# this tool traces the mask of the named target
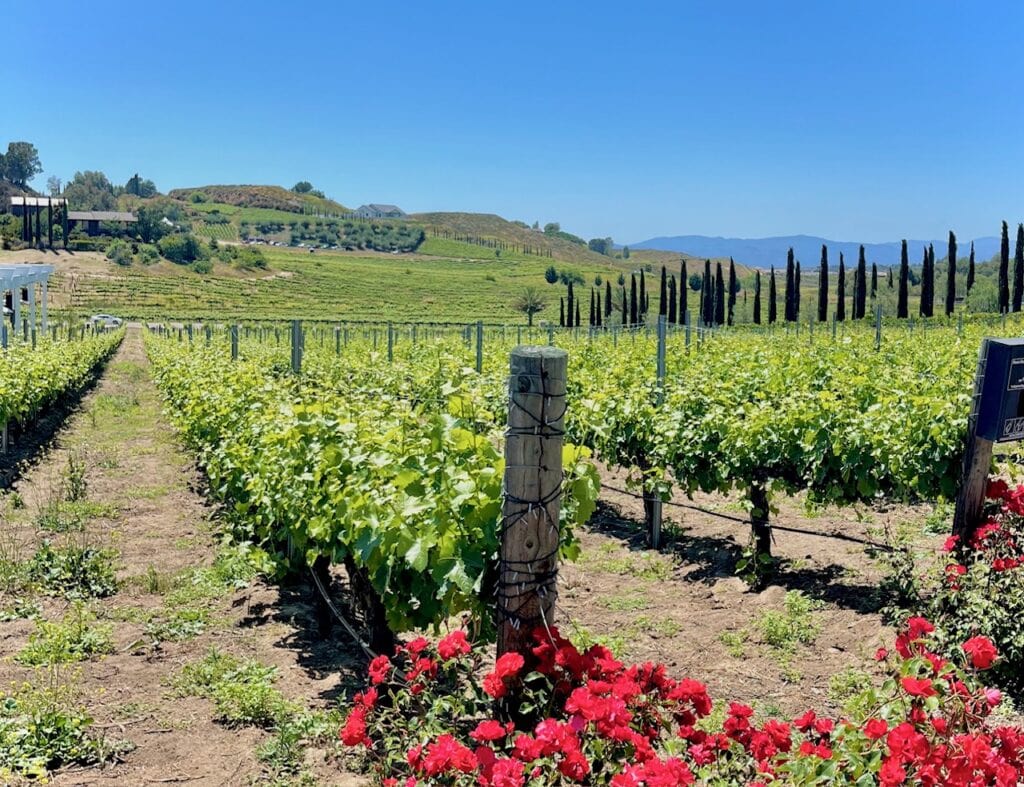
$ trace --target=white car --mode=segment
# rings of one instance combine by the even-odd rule
[[[109,328],[116,328],[122,326],[122,319],[106,314],[98,314],[92,316],[89,321],[89,324],[93,326],[101,326]]]

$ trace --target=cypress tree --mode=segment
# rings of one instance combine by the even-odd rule
[[[645,275],[643,268],[641,268],[640,273],[639,298],[638,313],[638,317],[639,319],[634,322],[642,322],[644,315],[646,315],[648,307],[646,290]]]
[[[727,305],[727,321],[730,326],[734,325],[734,316],[736,300],[737,283],[733,258],[730,256],[728,284]]]
[[[630,306],[630,325],[636,325],[638,320],[637,284],[635,275],[631,273]],[[641,271],[641,276],[643,275]]]
[[[667,319],[670,324],[677,324],[677,285],[674,273],[670,279],[668,284],[669,298],[667,313]]]
[[[605,294],[605,306],[604,315],[606,319],[606,322],[610,324],[610,317],[613,310],[612,295],[610,280],[605,282],[606,287]]]
[[[1000,253],[1000,262],[998,274],[998,300],[1000,313],[1008,311],[1010,300],[1009,294],[1008,271],[1009,251],[1008,228],[1007,222],[1003,220],[1002,227]]]
[[[35,211],[35,245],[41,248],[43,244],[42,242],[41,225],[41,207],[37,205]]]
[[[774,324],[777,319],[776,291],[776,287],[774,267],[772,265],[770,274],[768,300],[768,324]]]
[[[753,322],[759,325],[761,322],[761,275],[759,270],[755,272],[754,293],[753,316]]]
[[[828,319],[828,257],[827,248],[823,243],[822,248],[819,276],[818,297],[818,322],[826,322]]]
[[[701,318],[704,325],[709,326],[713,324],[714,318],[714,300],[711,273],[710,260],[706,260],[703,280],[701,309],[702,313]]]
[[[908,259],[907,243],[904,238],[901,247],[901,258],[899,278],[899,286],[897,308],[897,317],[904,319],[909,317],[908,308],[909,264]]]
[[[1014,263],[1013,311],[1017,312],[1021,311],[1022,299],[1024,296],[1024,223],[1019,223],[1016,241]]]
[[[845,321],[845,310],[846,282],[844,256],[842,252],[840,254],[837,281],[837,294],[836,321]]]
[[[793,288],[793,320],[800,320],[800,260],[797,260],[797,272],[793,279],[794,283]]]
[[[725,283],[721,264],[719,261],[716,265],[715,292],[714,317],[715,326],[719,326],[725,324],[726,314],[726,308]]]
[[[626,297],[626,291],[624,285],[621,290],[621,325],[625,326],[627,323],[628,311]]]
[[[681,262],[679,286],[679,294],[677,310],[678,324],[684,324],[686,316],[686,311],[688,307],[688,292],[689,286],[686,262],[684,258]]]
[[[597,328],[602,326],[602,312],[601,293],[599,288],[596,294],[596,311],[595,309],[596,324]]]
[[[873,299],[877,297],[878,283],[878,271],[877,264],[873,262],[872,264],[871,285],[871,298]]]
[[[560,327],[566,327],[565,316],[565,301],[564,297],[560,297]]]
[[[867,281],[866,262],[865,251],[862,244],[859,249],[857,272],[856,271],[855,279],[854,319],[863,319],[865,315],[866,305]]]
[[[792,322],[796,320],[795,309],[795,298],[794,294],[795,284],[795,277],[794,254],[793,249],[789,248],[787,255],[786,280],[784,310],[785,321]]]
[[[890,266],[887,270],[887,282],[889,290],[894,288],[894,283],[892,270]]]
[[[968,294],[975,283],[975,262],[974,241],[971,242],[966,287]]]
[[[48,229],[48,247],[52,249],[53,245],[53,208],[52,199],[48,198],[47,206],[48,210],[47,231]]]
[[[922,317],[930,317],[929,310],[930,297],[929,292],[930,283],[934,281],[929,271],[930,263],[930,255],[927,247],[925,247],[923,253],[921,288],[919,303],[919,315]]]
[[[61,205],[62,240],[64,248],[67,249],[68,245],[69,224],[68,211],[69,207],[67,201]]]
[[[659,316],[663,316],[668,317],[668,303],[667,280],[667,273],[666,268],[663,264],[661,267],[660,286]]]
[[[579,327],[581,323],[581,318],[579,301],[578,298],[576,302],[575,323],[575,327]]]
[[[954,232],[950,230],[948,239],[947,262],[946,294],[945,301],[945,313],[947,317],[951,316],[954,310],[955,305],[956,287],[956,272],[957,244]]]
[[[573,328],[574,298],[573,282],[570,280],[568,284],[567,311],[566,327]]]
[[[590,288],[590,293],[589,320],[589,326],[593,327],[596,325],[595,298],[594,288]]]

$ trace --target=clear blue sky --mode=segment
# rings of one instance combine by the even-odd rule
[[[37,144],[47,174],[69,178],[76,169],[100,169],[121,184],[137,171],[164,189],[210,183],[293,183],[306,178],[346,205],[392,201],[407,210],[491,211],[512,219],[554,221],[585,237],[612,235],[619,243],[672,234],[755,236],[805,233],[858,241],[940,237],[951,227],[963,238],[997,234],[1000,220],[1024,220],[1023,1],[887,0],[883,2],[514,2],[138,2],[52,0],[5,3],[3,55],[6,87],[0,117],[0,143],[24,138]],[[16,65],[37,62],[35,76],[21,81]]]

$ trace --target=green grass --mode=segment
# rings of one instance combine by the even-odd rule
[[[63,664],[87,660],[95,656],[113,652],[112,626],[98,624],[95,618],[82,603],[74,605],[60,621],[52,622],[37,620],[35,629],[30,635],[27,645],[17,654],[16,659],[19,663],[32,666]]]

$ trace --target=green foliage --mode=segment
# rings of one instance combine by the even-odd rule
[[[265,666],[254,660],[241,661],[229,654],[212,649],[201,661],[185,666],[172,684],[179,695],[207,697],[213,701],[217,719],[230,726],[256,726],[269,727],[285,720],[296,710],[273,685],[278,676],[276,667]]]
[[[785,597],[783,610],[766,610],[759,615],[755,622],[762,641],[774,649],[786,653],[792,653],[798,645],[808,645],[813,643],[820,629],[814,618],[813,612],[821,607],[820,603],[808,598],[799,591],[788,591]]]
[[[99,171],[76,172],[72,180],[66,184],[64,191],[64,197],[68,199],[71,209],[82,211],[112,211],[117,209],[117,201],[114,188],[104,173]]]
[[[9,783],[14,775],[45,780],[48,771],[70,764],[91,765],[110,759],[117,747],[112,747],[90,731],[92,720],[79,703],[75,692],[66,684],[51,680],[48,685],[25,684],[10,694],[0,696],[0,778]]]
[[[118,265],[126,267],[132,264],[133,258],[130,246],[121,239],[116,239],[107,246],[106,257],[113,262]]]
[[[30,634],[27,645],[17,654],[16,659],[19,663],[31,666],[53,665],[87,660],[95,656],[113,652],[112,625],[100,625],[82,602],[76,602],[59,622],[37,620],[35,630]]]
[[[118,587],[113,564],[116,551],[109,549],[99,549],[89,546],[81,546],[71,543],[61,547],[54,547],[49,540],[44,540],[36,552],[26,564],[26,579],[48,595],[74,599],[106,597],[115,593]]]
[[[211,260],[207,259],[198,259],[192,263],[190,267],[195,273],[202,275],[207,275],[213,272],[213,264]]]
[[[31,143],[24,141],[9,142],[6,154],[0,156],[0,178],[5,178],[16,185],[24,187],[38,174],[43,171],[36,147]]]
[[[175,233],[161,238],[157,244],[161,254],[174,263],[182,265],[188,264],[202,258],[204,253],[200,242],[192,235],[185,233]]]

